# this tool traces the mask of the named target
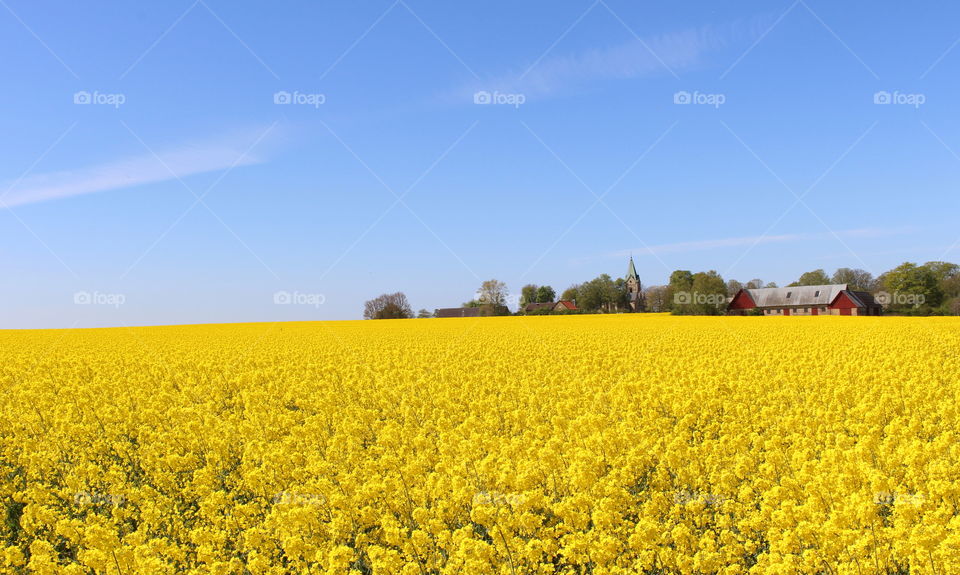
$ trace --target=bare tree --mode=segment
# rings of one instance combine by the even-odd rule
[[[659,313],[669,311],[670,307],[668,302],[670,298],[670,291],[668,286],[650,286],[644,290],[644,298],[647,310],[653,312]]]
[[[876,285],[876,281],[870,272],[860,269],[853,269],[844,267],[836,270],[831,279],[834,284],[846,284],[850,285],[851,289],[870,291],[874,289]]]
[[[398,292],[391,294],[383,294],[364,303],[364,319],[401,319],[413,317],[413,312],[407,298],[403,292]]]
[[[491,279],[483,282],[478,293],[478,300],[481,304],[494,306],[496,308],[505,307],[508,293],[506,283],[495,279]]]

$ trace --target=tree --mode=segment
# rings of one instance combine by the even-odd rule
[[[763,287],[770,288],[777,288],[778,286],[779,285],[775,282],[769,282]]]
[[[727,284],[716,271],[712,270],[706,272],[698,272],[692,276],[692,289],[694,296],[691,305],[691,312],[700,315],[722,315],[726,310]]]
[[[520,307],[524,306],[530,303],[536,303],[538,300],[538,287],[534,284],[527,284],[521,288]]]
[[[669,282],[670,286],[677,289],[686,290],[692,289],[693,275],[689,270],[677,270],[671,273]]]
[[[764,285],[761,279],[757,278],[751,280],[744,286],[748,289],[758,289],[763,287]]]
[[[947,315],[960,315],[960,272],[960,266],[954,263],[939,261],[932,261],[924,264],[923,267],[927,268],[937,279],[938,286],[942,296],[942,306],[938,312]]]
[[[491,279],[483,282],[478,292],[477,300],[482,304],[491,305],[495,307],[505,306],[508,293],[506,283],[495,279]]]
[[[412,309],[403,291],[390,294],[383,294],[371,300],[365,301],[363,319],[403,319],[413,317]]]
[[[426,309],[420,309],[417,314],[417,318],[431,318],[435,315],[434,314]]]
[[[957,276],[960,275],[960,266],[951,262],[935,261],[925,262],[923,266],[931,271],[936,277],[939,283]]]
[[[578,291],[579,299],[577,303],[580,309],[586,311],[595,311],[599,310],[603,302],[603,286],[594,279],[584,283],[580,287]]]
[[[576,306],[586,311],[612,311],[619,298],[619,293],[616,284],[608,274],[601,274],[600,276],[581,285],[578,291],[579,299]]]
[[[486,312],[481,312],[482,315],[509,315],[510,311],[506,304],[508,293],[506,283],[495,279],[491,279],[483,282],[477,293],[476,299],[463,305],[466,307],[478,307],[485,308]]]
[[[953,315],[955,316],[960,315],[960,298],[952,298],[946,305],[946,309],[945,311],[946,315]]]
[[[732,296],[739,292],[739,291],[745,287],[742,283],[734,279],[727,280],[727,294]]]
[[[569,287],[563,292],[561,296],[561,300],[572,301],[577,301],[579,298],[581,284],[574,284]]]
[[[850,289],[862,291],[872,291],[875,289],[876,281],[871,273],[861,269],[854,269],[843,267],[836,270],[831,279],[832,283],[837,284],[847,284]]]
[[[945,298],[956,298],[960,297],[960,275],[955,275],[940,282],[940,286]]]
[[[644,298],[647,310],[653,312],[657,313],[669,311],[669,290],[668,286],[650,286],[644,292]]]
[[[800,276],[799,280],[788,285],[788,287],[799,286],[824,285],[830,284],[831,280],[823,269],[817,269],[812,271],[806,272]]]
[[[553,302],[556,297],[556,293],[551,286],[540,286],[536,292],[536,302],[541,303],[546,303]]]
[[[885,293],[879,294],[880,303],[884,304],[888,311],[916,315],[925,315],[930,313],[931,309],[940,306],[943,300],[943,296],[936,273],[930,268],[926,266],[919,266],[911,262],[906,262],[882,275],[882,288]]]
[[[690,312],[688,306],[692,300],[693,282],[693,274],[688,270],[677,270],[671,273],[669,281],[669,298],[668,304],[670,312],[681,314]]]

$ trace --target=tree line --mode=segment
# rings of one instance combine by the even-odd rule
[[[911,262],[906,262],[875,277],[866,270],[843,267],[836,269],[831,276],[823,269],[808,271],[787,286],[847,284],[851,290],[870,292],[884,307],[884,313],[902,315],[960,315],[960,264],[932,260],[921,265]],[[753,289],[778,286],[773,282],[765,282],[758,278],[743,282],[733,279],[726,280],[715,270],[703,271],[677,270],[672,272],[666,285],[640,286],[639,311],[685,315],[721,315],[726,313],[728,300],[742,288]],[[614,313],[630,310],[626,280],[602,274],[594,279],[572,285],[562,292],[559,299],[575,302],[579,313]],[[492,279],[483,282],[472,300],[463,303],[464,307],[481,307],[481,315],[501,315],[522,314],[525,306],[531,303],[551,303],[557,299],[556,290],[550,285],[526,284],[520,289],[517,312],[511,312],[508,305],[512,300],[505,282]],[[416,317],[405,295],[405,293],[384,294],[366,302],[364,308],[364,319],[398,319]],[[415,314],[420,318],[434,317],[434,313],[422,308]],[[547,309],[533,313],[557,313]]]
[[[823,269],[808,271],[785,287],[837,284],[847,284],[850,290],[869,292],[883,305],[885,313],[899,315],[960,315],[960,266],[951,262],[931,261],[921,265],[911,262],[906,262],[875,277],[866,270],[844,267],[836,269],[831,276]],[[643,292],[647,311],[681,314],[716,315],[726,313],[727,301],[743,288],[779,287],[773,282],[765,283],[759,278],[744,283],[734,279],[726,281],[715,271],[692,273],[686,270],[672,272],[668,285],[647,287]]]

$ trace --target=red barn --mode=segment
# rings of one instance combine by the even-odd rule
[[[872,295],[867,292],[859,291],[845,290],[840,292],[830,306],[831,311],[835,312],[839,315],[880,315],[882,312],[882,306],[876,302]]]
[[[880,315],[883,309],[868,292],[849,290],[847,284],[835,284],[833,285],[799,286],[780,288],[741,289],[733,297],[728,307],[728,313],[735,315],[744,315],[751,310],[759,310],[765,315]]]

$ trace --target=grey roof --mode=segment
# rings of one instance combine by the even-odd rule
[[[441,318],[466,317],[479,317],[481,309],[478,307],[462,307],[460,308],[441,308],[436,310],[436,317]]]
[[[858,304],[858,307],[873,308],[880,307],[880,303],[879,305],[871,293],[863,291],[853,291],[851,290],[847,292],[851,297],[855,304]]]
[[[847,289],[847,284],[834,284],[832,285],[798,286],[790,287],[774,288],[745,289],[752,299],[757,307],[810,306],[828,306],[840,292]]]

